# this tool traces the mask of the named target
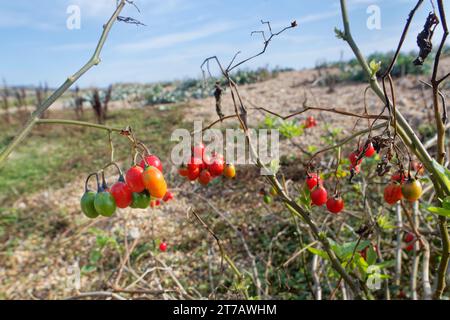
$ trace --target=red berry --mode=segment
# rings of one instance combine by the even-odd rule
[[[384,192],[384,199],[388,204],[392,205],[403,198],[402,192],[402,188],[399,184],[392,183],[385,187]]]
[[[317,123],[314,117],[312,116],[311,116],[307,118],[305,122],[305,128],[311,128],[317,125]]]
[[[130,188],[126,183],[122,181],[118,181],[111,187],[110,192],[114,198],[116,203],[117,207],[121,208],[125,208],[129,206],[131,204],[132,200],[132,192]]]
[[[357,167],[360,163],[361,165],[362,159],[359,159],[358,161],[358,154],[356,152],[352,152],[351,154],[350,152],[349,158],[350,162],[353,167]]]
[[[407,243],[411,242],[415,239],[415,235],[412,233],[407,233],[404,238],[404,241]]]
[[[142,176],[144,169],[141,167],[136,165],[132,167],[126,172],[126,177],[125,177],[127,184],[130,188],[132,192],[138,192],[136,193],[142,192],[145,188],[145,186],[143,182]]]
[[[220,157],[216,157],[215,159],[214,157],[211,163],[208,167],[208,169],[213,177],[214,177],[222,175],[224,168],[224,161]]]
[[[413,250],[414,248],[414,244],[412,244],[408,245],[405,249],[407,252],[408,250],[408,252]]]
[[[405,181],[406,177],[406,173],[403,171],[399,171],[395,173],[391,176],[391,181],[396,182],[400,184],[403,184]]]
[[[208,166],[212,163],[211,159],[208,155],[204,154],[202,160],[202,164],[201,162],[200,168],[201,170],[206,169],[208,169]]]
[[[167,250],[167,246],[166,242],[161,242],[159,246],[159,248],[161,252],[165,252]]]
[[[169,191],[168,190],[163,198],[163,201],[166,202],[167,202],[173,199],[174,197],[173,193]]]
[[[373,147],[372,143],[369,143],[366,148],[365,155],[365,157],[372,157],[376,152],[375,148]]]
[[[344,202],[342,198],[340,197],[332,197],[328,199],[326,205],[328,210],[332,213],[336,214],[343,210],[344,206]]]
[[[162,164],[160,160],[157,156],[153,155],[147,155],[145,158],[146,162],[147,162],[148,166],[153,166],[160,170],[162,173],[163,171],[163,169]],[[141,168],[145,168],[146,163],[143,159],[140,163]]]
[[[188,176],[187,176],[190,181],[194,181],[195,180],[199,177],[200,173],[200,169],[199,167],[195,167],[195,168],[190,169],[188,173]]]
[[[188,176],[188,169],[186,165],[184,164],[183,164],[179,167],[178,171],[181,176],[186,177]]]
[[[315,187],[311,193],[311,200],[314,205],[321,206],[327,202],[327,192],[325,188],[319,185],[318,187]]]
[[[199,182],[203,185],[207,185],[212,179],[211,173],[207,170],[205,169],[201,171],[199,177]]]
[[[306,183],[309,189],[311,190],[315,187],[316,187],[319,182],[319,184],[320,186],[322,182],[321,181],[320,176],[319,176],[315,173],[311,173],[310,175],[309,173],[306,179]]]

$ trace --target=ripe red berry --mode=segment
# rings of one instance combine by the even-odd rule
[[[168,190],[163,198],[163,201],[166,202],[167,202],[173,199],[174,197],[173,193],[169,191]]]
[[[351,154],[350,152],[349,158],[350,162],[353,167],[357,167],[360,163],[361,165],[362,159],[359,159],[358,161],[358,154],[356,152],[352,152]]]
[[[325,188],[319,185],[318,187],[315,187],[311,193],[311,200],[313,204],[317,206],[321,206],[327,202],[327,192]]]
[[[121,208],[125,208],[129,206],[131,204],[132,200],[132,192],[129,186],[123,181],[118,180],[120,181],[117,182],[111,187],[110,192],[114,198],[116,203],[117,207]]]
[[[372,157],[376,152],[375,148],[373,147],[372,143],[369,143],[366,148],[365,155],[364,153],[365,157]]]
[[[162,173],[163,171],[163,169],[162,164],[159,158],[155,155],[147,155],[145,158],[146,162],[147,162],[148,166],[153,166],[160,170]],[[141,168],[145,168],[146,163],[143,159],[140,163]]]
[[[224,163],[223,159],[219,157],[216,157],[212,159],[211,163],[208,167],[208,169],[212,176],[214,177],[222,175],[222,174],[224,170]]]
[[[306,179],[306,183],[309,189],[312,190],[315,186],[316,188],[317,184],[321,185],[322,183],[320,176],[319,176],[315,173],[309,173]]]
[[[329,212],[336,214],[343,210],[344,206],[344,202],[342,198],[340,197],[330,197],[327,201],[326,205]]]
[[[408,252],[413,250],[414,248],[414,244],[412,244],[408,245],[405,249],[407,252],[408,250]]]
[[[415,235],[412,233],[407,233],[404,238],[404,241],[407,243],[411,242],[415,239]]]
[[[203,185],[207,185],[212,179],[211,173],[206,169],[205,169],[201,171],[199,177],[199,182]]]
[[[307,118],[305,122],[305,128],[311,128],[317,125],[317,123],[314,117],[312,116],[311,116]]]
[[[188,172],[188,176],[187,176],[190,181],[194,181],[195,180],[199,177],[200,173],[200,168],[198,167],[194,167],[196,168],[191,168]]]
[[[385,187],[384,192],[384,200],[390,205],[392,205],[403,198],[402,189],[403,188],[399,185],[394,183],[392,183]]]
[[[204,154],[202,158],[202,162],[200,166],[200,168],[201,170],[206,169],[208,169],[208,167],[212,162],[211,158],[208,155]]]
[[[183,164],[179,167],[178,171],[181,176],[186,177],[188,176],[188,169],[186,165],[184,164]]]
[[[129,186],[132,192],[138,192],[136,193],[142,192],[145,188],[142,177],[144,170],[142,167],[136,165],[132,167],[126,172],[126,177],[125,177],[127,185]]]
[[[161,252],[165,252],[167,249],[167,243],[165,242],[161,242],[159,246],[159,248]]]

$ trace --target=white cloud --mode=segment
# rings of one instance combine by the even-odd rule
[[[340,11],[338,10],[332,10],[334,11],[329,11],[321,13],[316,14],[312,14],[301,17],[297,22],[298,22],[300,26],[303,24],[313,22],[324,20],[325,20],[332,17],[338,16],[340,13]]]
[[[216,23],[209,24],[193,30],[169,34],[155,37],[147,38],[143,40],[130,43],[124,43],[117,46],[116,49],[128,52],[133,51],[135,52],[153,49],[159,49],[173,46],[182,43],[189,42],[207,37],[230,30],[239,26],[238,24],[231,22],[218,22]]]
[[[134,2],[143,15],[145,13],[148,15],[158,15],[180,11],[190,7],[192,4],[187,3],[187,1],[177,0],[139,0]],[[82,14],[85,14],[89,17],[103,17],[112,13],[116,6],[116,0],[68,0],[67,5],[72,4],[77,5],[80,7]],[[127,4],[125,8],[134,14],[138,14],[133,5]]]
[[[21,12],[9,11],[4,10],[0,12],[0,28],[27,28],[43,30],[49,30],[54,28],[56,26],[46,22],[39,21],[38,18]]]

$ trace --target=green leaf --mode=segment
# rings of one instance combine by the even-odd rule
[[[358,252],[364,249],[371,244],[369,240],[360,241],[355,251],[355,247],[358,242],[359,241],[348,242],[341,245],[339,245],[331,239],[329,239],[332,250],[336,253],[340,259],[345,260],[349,260],[351,256],[353,253],[353,251]]]
[[[102,255],[100,251],[98,250],[92,250],[90,254],[89,260],[91,264],[96,264],[102,257]]]
[[[450,209],[450,196],[447,196],[442,202],[442,207],[446,209]]]
[[[304,206],[309,209],[311,208],[311,204],[310,191],[307,185],[305,184],[303,188],[302,187],[301,192],[297,199],[297,203],[298,202]]]
[[[90,273],[96,271],[97,267],[94,265],[86,265],[82,267],[81,270],[82,273]]]
[[[387,268],[391,267],[395,265],[395,260],[386,260],[388,261],[384,261],[380,263],[376,264],[380,269]]]
[[[321,257],[324,259],[329,259],[328,254],[324,251],[323,250],[311,247],[306,248],[312,253]]]
[[[392,222],[389,217],[384,215],[380,215],[377,220],[377,224],[381,229],[385,230],[394,229],[395,227],[395,226]]]
[[[373,78],[380,69],[381,65],[381,61],[376,62],[375,60],[371,60],[369,64],[369,66],[371,70],[371,78]]]
[[[270,171],[275,175],[276,175],[280,168],[280,163],[279,159],[275,159],[271,160],[271,161],[269,165]]]
[[[447,188],[447,190],[450,190],[450,170],[441,165],[434,159],[433,158],[432,164],[433,166],[436,170],[439,176],[440,180],[442,180],[445,184]]]
[[[427,207],[427,210],[432,213],[442,216],[446,217],[450,217],[450,209],[443,208],[439,207]]]
[[[369,246],[367,252],[367,261],[368,265],[372,265],[376,263],[377,255],[375,251],[372,246]]]
[[[318,147],[313,145],[309,145],[307,148],[307,150],[309,153],[313,153],[317,151],[318,149]]]

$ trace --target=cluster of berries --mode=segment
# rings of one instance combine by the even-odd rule
[[[118,165],[114,163],[109,164],[115,166],[119,173],[119,179],[109,188],[104,175],[104,170],[101,171],[102,177],[102,183],[100,183],[98,173],[91,173],[86,180],[85,187],[85,191],[80,202],[83,213],[90,218],[94,218],[100,215],[108,217],[112,216],[117,208],[125,208],[127,207],[144,209],[150,206],[153,207],[158,206],[162,200],[165,202],[172,200],[174,196],[171,192],[167,190],[167,185],[162,172],[162,165],[160,159],[154,155],[147,155],[139,165],[135,165],[129,168],[124,177]],[[90,190],[88,186],[89,180],[92,176],[96,176],[97,180],[97,192]]]
[[[399,171],[392,175],[390,183],[385,187],[384,192],[384,200],[390,205],[392,205],[403,199],[413,202],[417,200],[421,197],[423,189],[420,181],[408,174],[403,171]]]
[[[324,188],[322,180],[318,174],[314,173],[309,173],[306,179],[306,183],[310,191],[310,195],[312,204],[319,206],[326,204],[328,211],[334,214],[338,214],[340,212],[344,209],[344,202],[342,198],[337,194],[333,195],[335,196],[328,197],[328,191]]]
[[[226,164],[223,155],[217,153],[213,153],[210,158],[205,152],[205,147],[202,143],[198,145],[193,147],[191,157],[188,163],[181,165],[178,171],[181,176],[186,177],[191,181],[198,180],[200,184],[206,186],[215,178],[223,175],[228,178],[234,178],[237,173],[233,164]]]
[[[351,152],[349,156],[350,164],[350,171],[354,173],[354,174],[358,174],[360,171],[360,165],[362,162],[364,157],[369,158],[375,155],[376,151],[372,143],[370,142],[363,147],[362,147],[358,149],[360,150]]]

